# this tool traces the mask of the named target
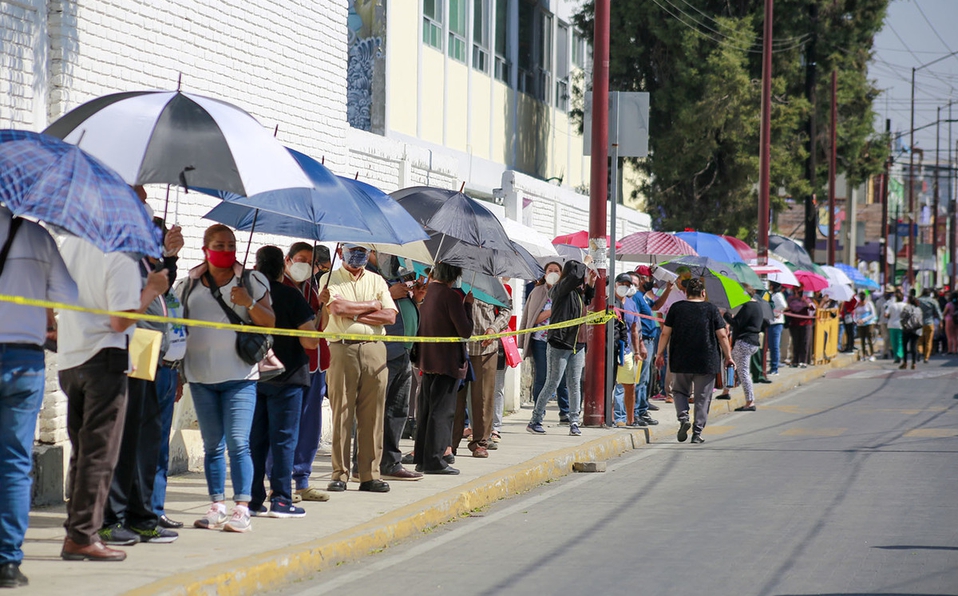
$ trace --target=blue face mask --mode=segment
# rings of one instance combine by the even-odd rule
[[[368,252],[362,249],[350,249],[343,251],[344,260],[345,264],[352,268],[357,269],[364,267],[368,261]]]

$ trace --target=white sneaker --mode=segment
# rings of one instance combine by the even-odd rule
[[[194,527],[202,529],[218,530],[222,528],[225,523],[230,519],[227,514],[225,505],[221,503],[212,503],[207,513],[201,518],[194,522]]]
[[[236,505],[229,520],[223,527],[223,531],[241,533],[243,533],[251,530],[251,518],[248,507]]]

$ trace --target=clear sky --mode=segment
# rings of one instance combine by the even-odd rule
[[[885,119],[890,118],[893,132],[908,132],[910,124],[911,69],[958,51],[958,0],[891,0],[883,29],[875,38],[873,59],[869,67],[869,74],[882,92],[873,105],[880,117],[875,127],[883,131]],[[936,121],[936,108],[941,106],[941,120],[947,119],[947,103],[958,100],[958,53],[928,67],[917,71],[915,99],[915,128]],[[926,150],[926,159],[930,159],[935,147],[935,126],[915,133],[916,145]],[[941,123],[942,159],[946,158],[947,123]],[[958,122],[952,124],[952,141],[958,140]],[[958,103],[952,107],[952,118],[958,120]]]

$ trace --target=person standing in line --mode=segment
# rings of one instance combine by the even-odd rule
[[[762,310],[755,298],[755,290],[748,284],[743,284],[743,288],[750,297],[750,301],[745,303],[734,316],[731,323],[733,331],[734,342],[731,352],[745,396],[746,403],[742,406],[735,411],[756,411],[752,378],[749,369],[749,362],[754,354],[760,350],[760,336],[764,321]]]
[[[846,353],[853,352],[856,335],[856,325],[854,315],[854,311],[858,304],[857,297],[853,295],[852,298],[842,303],[840,309],[840,314],[842,322],[843,339],[841,351]]]
[[[294,483],[292,503],[303,501],[325,502],[330,498],[327,492],[308,485],[313,463],[321,441],[323,401],[326,394],[326,373],[329,363],[329,351],[327,342],[321,339],[316,349],[305,349],[309,360],[310,385],[304,392],[302,403],[297,443],[294,453],[292,478]],[[318,322],[321,310],[316,275],[329,269],[329,249],[321,245],[313,246],[304,242],[296,242],[290,247],[285,260],[285,272],[283,284],[296,289],[308,303]]]
[[[653,356],[655,352],[655,343],[658,333],[658,327],[652,315],[652,308],[656,302],[646,297],[647,293],[651,291],[653,284],[649,276],[640,274],[638,270],[629,273],[633,283],[632,292],[630,299],[634,307],[634,311],[642,315],[639,319],[639,336],[644,348],[645,355],[642,360],[639,378],[635,386],[635,406],[633,414],[633,422],[638,426],[652,426],[657,425],[658,421],[652,418],[648,411],[656,411],[660,408],[649,400],[649,393]],[[639,354],[643,353],[640,347]],[[648,273],[648,267],[644,270]]]
[[[872,336],[872,332],[876,318],[874,305],[866,292],[860,291],[858,297],[858,305],[855,310],[855,316],[858,334],[861,342],[861,349],[862,359],[875,360]]]
[[[893,296],[885,303],[884,312],[889,332],[891,353],[894,358],[894,364],[902,362],[903,350],[901,320],[901,313],[905,306],[901,290],[895,290]]]
[[[449,344],[424,342],[418,344],[417,364],[422,373],[421,387],[417,409],[417,422],[414,455],[416,470],[425,474],[456,475],[460,471],[447,464],[445,454],[452,441],[452,432],[459,388],[466,376],[469,364],[469,357],[464,343]],[[474,301],[472,293],[464,297],[451,286],[462,274],[462,269],[439,261],[433,269],[420,309],[421,319],[418,335],[422,337],[469,337],[473,329],[472,312]]]
[[[948,300],[943,310],[943,316],[945,323],[945,329],[947,341],[947,354],[958,354],[958,320],[958,291],[952,291],[949,295]]]
[[[811,333],[813,328],[816,309],[814,302],[798,288],[788,300],[788,312],[792,315],[789,326],[793,347],[793,354],[792,367],[804,368],[808,366],[810,347]]]
[[[922,326],[920,342],[920,351],[923,361],[927,363],[932,354],[935,334],[936,332],[936,321],[940,322],[943,316],[937,301],[933,298],[931,288],[924,288],[918,301],[922,314]]]
[[[520,326],[520,330],[549,325],[553,302],[549,295],[551,290],[558,281],[562,270],[562,266],[555,262],[548,262],[545,267],[545,275],[541,283],[537,284],[526,299]],[[533,363],[534,374],[531,398],[533,403],[547,380],[547,330],[532,332],[520,334],[517,338],[518,345],[525,357],[531,353]],[[563,378],[556,390],[556,399],[559,411],[560,424],[569,422],[569,398],[565,378]]]
[[[267,496],[264,480],[267,470],[267,456],[271,455],[272,463],[268,471],[270,487],[268,516],[275,518],[296,518],[305,516],[306,511],[292,503],[292,478],[294,454],[297,443],[304,392],[310,385],[308,349],[317,349],[319,338],[295,337],[276,335],[273,347],[274,354],[284,367],[284,372],[277,376],[257,383],[257,395],[250,435],[250,452],[253,464],[250,507],[251,515],[267,514],[265,503]],[[282,250],[275,246],[265,246],[257,250],[255,270],[269,280],[276,328],[316,332],[316,314],[299,291],[283,283],[285,274],[284,257]]]
[[[656,358],[656,366],[664,365],[665,353],[668,352],[673,385],[672,390],[679,426],[676,439],[681,442],[688,440],[688,430],[692,430],[692,443],[700,444],[705,442],[702,433],[706,425],[716,375],[723,371],[723,366],[734,366],[726,328],[726,322],[715,305],[706,301],[704,281],[698,278],[691,278],[685,282],[686,300],[674,303],[670,309],[663,326],[661,339]],[[694,422],[689,422],[689,399],[694,396]]]
[[[911,353],[912,357],[912,363],[911,368],[915,370],[919,351],[918,345],[922,329],[922,314],[919,299],[912,295],[908,299],[902,308],[899,321],[901,330],[903,346],[903,355],[902,362],[899,368],[904,370],[907,366],[908,354]]]
[[[360,480],[359,491],[382,493],[389,492],[390,486],[380,478],[386,386],[388,379],[386,346],[382,341],[366,340],[338,340],[330,343],[331,362],[327,380],[333,418],[332,447],[332,478],[327,487],[330,492],[345,492],[350,472],[352,434],[356,420],[357,464]],[[343,266],[320,279],[320,302],[324,305],[323,316],[328,322],[324,330],[330,333],[384,336],[384,326],[395,323],[398,310],[383,278],[364,269],[370,257],[368,249],[357,244],[344,244],[339,250]]]
[[[887,323],[887,317],[885,313],[885,306],[892,298],[892,291],[888,285],[884,291],[874,303],[877,319],[878,327],[878,331],[881,335],[882,341],[882,350],[881,359],[887,359],[892,357],[891,340]]]
[[[61,553],[64,560],[88,560],[123,561],[127,553],[106,547],[99,536],[115,467],[118,460],[128,399],[129,343],[136,320],[66,310],[60,314],[58,352],[59,382],[68,399],[67,423],[72,448],[68,477],[70,490],[65,527],[67,532]],[[150,273],[144,286],[136,261],[122,253],[104,253],[87,241],[70,235],[62,242],[61,253],[71,276],[78,282],[80,306],[104,310],[144,313],[154,301],[169,289],[169,281],[166,269]]]
[[[769,376],[779,375],[779,371],[781,356],[780,350],[782,333],[784,327],[785,319],[784,313],[788,307],[781,285],[772,281],[770,284],[772,291],[771,300],[771,304],[774,317],[768,326],[767,331],[767,338],[769,349]]]
[[[249,445],[259,375],[258,366],[249,364],[236,353],[236,331],[191,326],[188,333],[183,375],[189,386],[204,447],[204,470],[211,504],[205,515],[193,522],[195,528],[242,533],[252,529],[248,504],[251,499],[253,466]],[[258,271],[246,271],[236,259],[236,240],[231,228],[216,223],[205,231],[203,239],[204,262],[190,270],[188,277],[179,287],[185,318],[222,323],[231,323],[228,308],[246,323],[264,327],[274,327],[276,318],[271,303],[269,280]],[[229,515],[225,505],[226,457],[228,450],[234,507]]]
[[[45,388],[45,355],[43,346],[46,341],[56,339],[55,321],[52,311],[0,301],[0,588],[14,588],[28,585],[28,579],[20,570],[23,558],[22,547],[29,521],[31,498],[34,434]],[[33,222],[14,217],[5,206],[0,208],[0,293],[34,299],[74,304],[78,298],[78,287],[71,277],[52,237],[44,228]]]
[[[634,417],[636,402],[635,388],[639,375],[639,368],[647,355],[644,344],[641,340],[638,318],[634,313],[634,304],[628,297],[632,287],[632,278],[627,272],[616,276],[614,289],[616,306],[621,311],[614,322],[615,381],[613,394],[614,414],[614,422],[616,426],[636,425]],[[647,426],[647,422],[640,425]]]

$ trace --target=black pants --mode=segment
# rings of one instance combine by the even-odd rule
[[[69,489],[65,527],[69,538],[78,544],[85,545],[99,541],[97,532],[102,526],[104,509],[109,495],[111,482],[120,447],[126,409],[128,378],[125,371],[128,364],[127,350],[105,348],[81,365],[60,371],[59,382],[68,399],[67,427],[72,447],[68,476]]]
[[[794,325],[789,327],[791,337],[793,346],[793,358],[792,365],[795,366],[799,364],[807,364],[809,360],[809,337],[812,326],[802,326]]]
[[[152,506],[152,497],[162,434],[160,411],[155,382],[130,378],[129,383],[129,397],[119,455],[104,513],[104,526],[110,526],[118,523],[133,528],[151,530],[157,526],[158,518]]]
[[[920,337],[920,333],[904,331],[903,329],[902,334],[904,346],[903,365],[907,363],[909,352],[912,357],[912,363],[915,364],[918,358],[918,345]]]
[[[421,391],[417,411],[417,434],[415,442],[415,463],[422,466],[424,471],[434,471],[443,469],[448,466],[442,459],[445,449],[451,445],[453,424],[457,403],[457,396],[460,380],[446,375],[426,373],[422,377]]]
[[[852,323],[843,323],[845,344],[843,347],[843,351],[849,352],[854,351],[854,346],[856,335],[856,325],[853,321]]]
[[[401,463],[402,455],[399,442],[402,436],[404,427],[407,421],[412,381],[412,371],[408,352],[404,351],[402,355],[387,361],[388,377],[385,401],[383,450],[380,468],[380,472],[385,475],[394,471]]]

